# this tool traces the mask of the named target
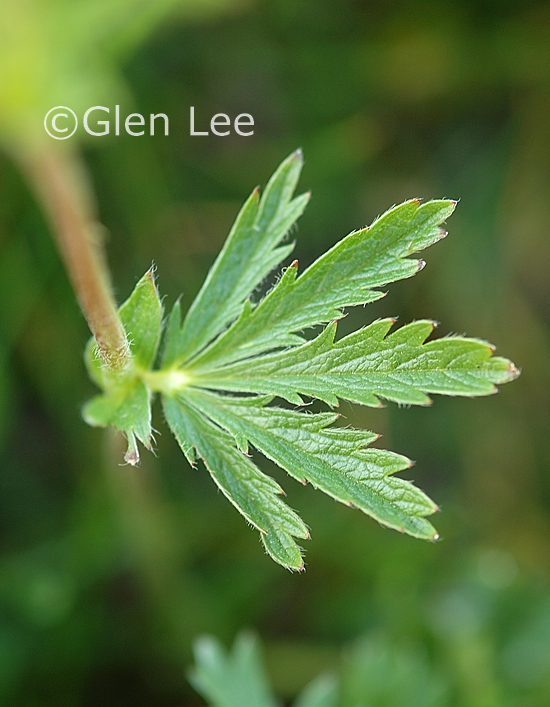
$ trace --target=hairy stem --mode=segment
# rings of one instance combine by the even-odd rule
[[[121,372],[130,366],[130,350],[112,292],[109,275],[101,239],[101,226],[97,219],[93,202],[83,167],[75,153],[52,150],[25,156],[21,161],[31,184],[49,219],[60,252],[82,311],[95,338],[102,365],[111,371]]]

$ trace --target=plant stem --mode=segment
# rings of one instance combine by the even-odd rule
[[[21,162],[32,186],[50,221],[56,241],[82,311],[95,338],[102,365],[113,372],[121,372],[129,367],[131,359],[129,345],[120,319],[112,292],[109,273],[101,239],[101,226],[97,219],[93,201],[84,169],[77,155],[73,152],[60,149],[39,152],[24,156]]]

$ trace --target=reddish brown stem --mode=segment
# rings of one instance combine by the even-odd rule
[[[123,371],[130,364],[130,352],[128,342],[118,314],[112,291],[101,239],[101,226],[96,217],[95,210],[85,173],[75,152],[55,151],[51,150],[23,159],[24,168],[51,224],[57,244],[83,313],[95,338],[100,358],[105,367],[114,371]]]

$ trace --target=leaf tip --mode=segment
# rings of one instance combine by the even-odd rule
[[[136,441],[134,433],[130,431],[127,434],[128,443],[128,447],[126,452],[124,456],[124,461],[132,466],[137,466],[140,459]]]
[[[440,540],[440,535],[436,530],[430,538],[430,539],[432,542],[436,542]]]
[[[157,268],[154,262],[153,262],[147,272],[145,273],[144,278],[148,279],[152,285],[154,289],[157,294],[158,295],[156,283],[156,276]]]
[[[417,272],[419,272],[424,269],[425,265],[426,267],[426,263],[424,260],[420,259],[417,262]]]

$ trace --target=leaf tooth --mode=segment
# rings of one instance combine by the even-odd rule
[[[248,440],[245,434],[238,433],[233,435],[234,437],[237,448],[246,455],[248,456],[249,450]]]
[[[419,346],[423,344],[433,331],[437,324],[432,320],[417,320],[401,327],[389,336],[387,341],[396,344],[403,344]]]
[[[327,392],[322,395],[317,395],[315,397],[328,405],[333,408],[335,407],[339,407],[339,399],[335,394]]]
[[[283,396],[281,393],[281,397],[282,397],[290,403],[297,406],[301,406],[305,405],[303,398],[295,392],[285,392]]]
[[[379,342],[383,341],[397,321],[397,317],[390,317],[376,320],[357,333],[362,332],[362,336],[369,339]],[[353,336],[353,332],[352,334],[347,336]]]

